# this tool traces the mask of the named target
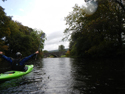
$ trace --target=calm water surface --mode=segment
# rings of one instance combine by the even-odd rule
[[[41,60],[35,61],[35,64],[33,61],[34,66],[34,70],[30,73],[24,76],[17,79],[13,79],[8,81],[2,82],[0,84],[0,94],[125,94],[125,64],[123,60],[86,60],[80,59],[78,60],[70,58],[44,58]],[[31,63],[33,62],[29,62],[29,64]]]

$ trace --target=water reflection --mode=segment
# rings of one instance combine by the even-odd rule
[[[75,78],[75,81],[78,81],[85,82],[85,85],[81,85],[81,86],[76,84],[75,87],[79,89],[80,93],[87,94],[124,94],[125,92],[125,87],[124,89],[125,83],[125,79],[124,75],[125,77],[124,71],[125,73],[124,64],[125,64],[123,60],[85,60],[79,59],[81,60],[74,60],[72,64],[73,64],[72,68],[75,69],[75,74],[72,75],[75,75],[71,77]]]
[[[59,93],[61,94],[65,94],[65,92],[71,92],[72,82],[73,81],[71,75],[71,63],[69,58],[55,58],[57,59],[53,58],[54,59],[49,58],[51,59],[44,59],[44,62],[47,62],[42,66],[45,68],[46,74],[47,75],[49,80],[48,79],[48,83],[46,83],[47,87],[46,91],[44,91],[48,94],[52,93],[53,92]]]
[[[4,82],[0,84],[0,94],[6,94],[10,93],[15,94],[19,93],[30,94],[125,94],[125,76],[124,78],[125,72],[124,65],[125,65],[123,60],[85,60],[81,59],[63,58],[44,58],[44,59],[36,61],[29,62],[29,64],[34,64],[34,70],[30,73],[24,76],[17,79],[13,79],[9,81]]]

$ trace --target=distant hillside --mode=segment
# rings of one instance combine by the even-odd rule
[[[60,50],[50,50],[52,51],[47,51],[50,52],[58,52]],[[68,48],[64,50],[68,51],[70,49]]]

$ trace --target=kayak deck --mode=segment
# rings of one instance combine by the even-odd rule
[[[32,71],[33,69],[33,65],[26,65],[26,67],[28,67],[27,71],[23,72],[24,71],[10,71],[0,74],[0,80],[7,80],[19,77],[24,75]]]

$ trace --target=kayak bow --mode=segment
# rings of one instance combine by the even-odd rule
[[[7,80],[19,77],[24,75],[27,74],[33,70],[33,65],[26,65],[27,69],[28,67],[27,71],[23,72],[24,71],[10,71],[3,73],[0,74],[0,81],[3,80]]]

